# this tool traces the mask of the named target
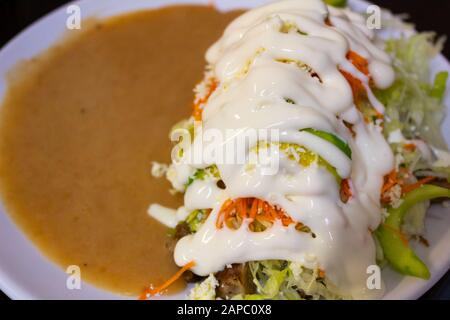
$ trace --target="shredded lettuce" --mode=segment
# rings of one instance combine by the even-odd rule
[[[346,297],[339,294],[337,288],[330,283],[326,278],[322,278],[318,268],[309,269],[299,263],[280,260],[267,260],[265,261],[249,262],[250,269],[257,291],[255,294],[234,296],[234,299],[257,300],[265,299],[282,300],[298,300],[341,299],[348,299],[351,297]]]
[[[189,177],[187,183],[186,182],[186,187],[190,186],[195,180],[203,180],[208,177],[216,179],[220,179],[220,174],[218,169],[216,165],[212,165],[204,169],[197,169],[192,176]]]
[[[408,38],[392,39],[386,41],[386,51],[392,55],[394,68],[396,73],[396,82],[386,90],[377,90],[375,93],[377,97],[386,107],[386,120],[384,133],[388,136],[393,131],[399,129],[407,139],[421,138],[431,145],[446,150],[447,146],[441,132],[441,123],[444,117],[445,107],[442,101],[448,75],[446,71],[437,74],[433,85],[429,83],[430,76],[429,62],[442,48],[443,39],[435,40],[435,33],[419,33]]]
[[[444,71],[440,71],[442,72],[437,73],[435,77],[434,84],[431,90],[431,96],[435,98],[440,101],[442,101],[443,100],[446,88],[446,85],[448,77],[448,72]]]
[[[196,284],[192,290],[191,290],[189,295],[189,299],[194,300],[215,300],[216,298],[216,291],[215,293],[216,288],[219,284],[217,280],[212,273],[206,279],[201,282]]]
[[[444,71],[436,74],[434,81],[430,83],[431,75],[429,65],[432,58],[442,50],[443,38],[436,40],[435,33],[419,33],[408,37],[387,40],[385,44],[387,52],[391,54],[396,75],[396,80],[392,86],[385,90],[375,90],[376,97],[385,105],[385,120],[384,133],[387,139],[394,131],[400,130],[402,136],[407,140],[416,139],[421,139],[430,147],[430,151],[435,148],[447,150],[447,145],[441,131],[441,123],[444,118],[446,108],[443,102],[449,72]],[[419,149],[407,150],[402,147],[402,143],[389,143],[397,159],[401,159],[397,165],[406,168],[417,176],[424,175],[430,175],[450,179],[450,167],[436,167],[430,158],[425,156]],[[410,236],[423,234],[426,213],[430,202],[422,202],[412,207],[405,216],[402,226],[402,232]],[[381,265],[387,264],[380,244],[376,240],[377,256],[377,262]],[[410,178],[415,180],[414,175]]]
[[[201,225],[204,223],[208,216],[208,210],[202,209],[198,209],[193,211],[192,211],[188,216],[185,221],[188,225],[190,229],[193,233],[197,232]]]

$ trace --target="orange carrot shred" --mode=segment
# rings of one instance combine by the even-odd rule
[[[318,276],[321,278],[325,278],[325,271],[321,269],[319,269]]]
[[[367,92],[362,82],[362,81],[355,77],[351,74],[341,69],[339,70],[344,77],[345,77],[349,84],[352,90],[354,102],[357,107],[359,105],[361,101],[366,101],[368,98]]]
[[[273,220],[275,220],[277,218],[276,209],[272,206],[270,206],[270,215]]]
[[[244,218],[243,208],[242,205],[242,201],[239,197],[239,199],[236,199],[235,201],[236,217],[239,217]]]
[[[209,98],[216,89],[218,85],[217,81],[215,79],[211,79],[213,80],[209,83],[208,91],[206,95],[201,99],[195,103],[193,105],[193,116],[195,120],[200,121],[201,121],[202,117],[202,113],[203,111],[202,106],[207,102]]]
[[[416,145],[413,143],[407,143],[409,144],[404,144],[403,147],[405,150],[412,152],[416,150]]]
[[[394,186],[398,182],[397,175],[397,171],[393,170],[386,176],[385,177],[385,182],[382,188],[381,192],[382,194],[384,193]]]
[[[183,273],[195,266],[195,262],[194,261],[190,261],[176,272],[174,275],[161,285],[153,289],[148,288],[140,295],[139,300],[145,300],[150,297],[156,295],[160,293],[167,288],[182,276]]]
[[[250,219],[254,219],[256,217],[258,206],[258,202],[254,199],[252,204],[249,217]]]
[[[352,191],[351,191],[349,179],[344,179],[341,181],[340,190],[340,194],[341,200],[345,203],[346,203],[351,199],[352,195]]]
[[[287,225],[291,224],[292,220],[288,217],[284,218],[281,219],[283,226],[289,226]]]
[[[368,77],[369,73],[368,63],[367,59],[361,56],[357,53],[353,51],[349,51],[347,54],[346,58],[361,72]]]
[[[269,217],[268,217],[265,215],[257,215],[255,219],[257,220],[264,221],[272,222],[273,220]]]
[[[255,200],[258,202],[258,207],[257,212],[258,214],[262,214],[263,212],[263,208],[264,202],[262,200],[258,199]]]
[[[228,199],[222,206],[218,214],[216,222],[216,228],[221,229],[224,223],[230,228],[236,227],[233,222],[233,219],[239,217],[243,220],[247,218],[251,220],[267,221],[272,223],[276,220],[280,220],[284,227],[296,222],[282,210],[270,204],[266,201],[256,198],[239,198],[234,200]]]
[[[436,179],[436,177],[434,176],[428,176],[420,180],[415,183],[403,186],[402,189],[402,193],[405,194],[410,192],[420,187],[425,184],[430,182]]]
[[[243,198],[239,199],[241,200],[241,205],[243,216],[241,217],[246,218],[248,217],[248,203],[247,198]]]
[[[241,200],[242,215],[241,216],[243,219],[247,217],[247,200],[245,199],[241,199]]]
[[[216,222],[216,228],[221,229],[223,225],[224,218],[224,214],[227,209],[231,206],[232,206],[233,202],[231,199],[227,199],[229,200],[226,200],[219,212],[218,215]]]

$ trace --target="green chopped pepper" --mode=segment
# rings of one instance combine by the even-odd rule
[[[339,8],[346,7],[347,3],[347,0],[325,0],[325,3],[332,6],[337,7],[341,7]]]
[[[403,274],[425,279],[429,279],[430,275],[428,268],[425,264],[415,253],[408,244],[400,230],[405,215],[411,207],[418,203],[436,198],[446,197],[450,197],[450,189],[448,189],[432,185],[424,185],[406,194],[400,206],[396,208],[388,208],[389,215],[384,223],[376,230],[376,235],[383,249],[384,255],[387,260],[395,270]]]
[[[310,133],[327,141],[334,145],[340,150],[348,157],[351,159],[352,157],[352,151],[348,144],[340,138],[335,135],[328,132],[323,131],[314,129],[312,128],[308,128],[300,130]]]

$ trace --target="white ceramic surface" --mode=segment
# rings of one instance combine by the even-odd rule
[[[41,254],[37,249],[15,225],[11,220],[0,202],[0,289],[13,299],[119,299],[124,297],[97,288],[83,282],[81,290],[67,290],[66,285],[67,274]],[[437,281],[441,278],[450,267],[450,211],[440,206],[434,206],[428,214],[426,236],[431,244],[430,248],[418,247],[418,251],[430,268],[432,278],[428,281],[407,277],[400,276],[389,270],[384,270],[383,274],[387,287],[386,299],[416,299],[425,292]],[[32,57],[50,46],[66,32],[67,5],[49,14],[32,25],[7,44],[0,52],[0,102],[6,92],[5,73],[20,60]],[[187,3],[206,4],[212,2],[206,0],[83,0],[74,2],[80,6],[83,19],[94,16],[101,17],[107,17],[131,11],[154,8],[167,5]],[[244,7],[250,8],[264,3],[268,0],[214,0],[215,5],[221,10],[227,10]],[[433,72],[444,70],[450,71],[450,66],[444,57],[438,56],[431,63]],[[357,0],[350,1],[352,7],[363,12],[369,3]],[[446,117],[443,127],[448,144],[450,142],[450,117]],[[168,298],[184,298],[186,294],[182,293]],[[450,97],[447,93],[445,105],[450,106]]]

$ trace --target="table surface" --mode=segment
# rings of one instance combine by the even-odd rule
[[[54,9],[68,2],[67,0],[0,0],[0,48],[14,36],[34,21]],[[373,2],[383,7],[389,8],[395,13],[406,13],[414,23],[419,31],[435,31],[440,35],[448,35],[449,29],[448,14],[450,11],[450,1],[442,0],[412,1],[400,0],[373,0]],[[450,272],[448,272],[437,284],[424,295],[420,299],[450,299]],[[450,46],[448,42],[444,49],[444,54],[447,58],[450,57]],[[0,300],[4,299],[8,299],[8,297],[0,291]]]

